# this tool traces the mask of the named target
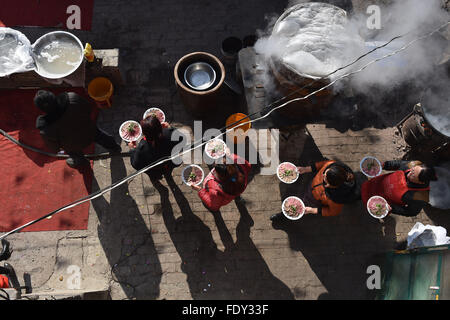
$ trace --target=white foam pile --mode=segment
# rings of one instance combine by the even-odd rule
[[[324,3],[312,3],[298,4],[288,9],[284,18],[278,20],[265,46],[271,48],[263,51],[269,51],[271,56],[278,58],[284,65],[289,67],[301,75],[311,78],[320,78],[349,63],[365,51],[365,43],[358,33],[349,26],[347,16],[345,11],[335,6]]]
[[[30,52],[31,45],[28,39],[21,33],[13,29],[7,28],[0,28],[0,77],[4,77],[13,73],[26,71],[25,66],[26,66],[33,62]]]

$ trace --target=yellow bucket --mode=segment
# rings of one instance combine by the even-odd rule
[[[251,123],[247,123],[246,122],[250,121],[246,114],[240,113],[236,113],[231,115],[227,118],[226,123],[227,130],[232,129],[230,128],[235,128],[234,130],[230,131],[227,133],[230,137],[234,137],[234,142],[235,144],[239,144],[245,142],[245,139],[247,135],[248,130],[251,128]],[[232,123],[236,123],[233,126],[229,127]],[[244,125],[238,126],[243,123],[247,124]]]
[[[113,86],[112,82],[108,79],[104,77],[98,77],[89,82],[88,88],[88,93],[90,97],[96,101],[98,107],[102,109],[110,108],[112,103],[111,98],[113,94]]]

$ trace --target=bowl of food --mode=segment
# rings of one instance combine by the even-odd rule
[[[375,218],[377,219],[381,219],[385,217],[389,214],[389,206],[387,202],[383,197],[377,196],[372,196],[367,202],[367,209],[370,215]]]
[[[120,127],[119,132],[120,136],[123,140],[127,142],[131,142],[139,140],[142,135],[142,129],[139,123],[133,120],[128,120],[123,123]]]
[[[217,138],[208,142],[205,147],[205,153],[211,158],[215,160],[224,157],[226,154],[226,143],[222,140]]]
[[[283,201],[282,206],[282,211],[283,213],[286,217],[287,218],[291,220],[297,220],[301,218],[304,215],[305,211],[305,206],[302,200],[297,197],[293,196],[290,196]]]
[[[367,177],[372,178],[377,176],[381,174],[382,170],[382,166],[380,162],[377,158],[369,156],[368,156],[366,157],[365,157],[361,160],[360,165],[361,172],[367,176]]]
[[[193,186],[192,185],[196,186],[201,184],[204,178],[204,173],[203,169],[199,166],[194,164],[187,166],[183,169],[182,174],[182,179],[185,184],[189,186]]]
[[[164,122],[166,118],[164,113],[161,109],[154,107],[152,107],[148,109],[144,112],[143,119],[147,118],[147,117],[152,115],[156,116],[161,123]]]
[[[282,162],[277,168],[277,175],[278,179],[284,183],[289,184],[296,182],[299,177],[299,174],[296,166],[293,164],[289,162]]]

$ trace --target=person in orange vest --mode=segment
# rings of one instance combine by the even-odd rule
[[[297,167],[300,174],[311,172],[315,174],[311,184],[307,192],[302,198],[305,204],[305,214],[318,214],[325,217],[336,216],[340,214],[345,203],[349,203],[354,202],[360,199],[360,187],[362,182],[359,178],[357,179],[351,168],[341,162],[332,160],[318,161],[314,165],[306,167]],[[273,222],[284,216],[281,212],[270,217]]]
[[[423,208],[429,201],[429,182],[437,180],[436,174],[434,168],[427,166],[421,162],[417,161],[410,161],[394,160],[392,161],[387,161],[382,164],[384,170],[393,171],[395,172],[382,175],[369,180],[362,185],[361,193],[363,202],[365,205],[370,197],[377,195],[383,197],[391,208],[390,213],[405,216],[417,216]]]

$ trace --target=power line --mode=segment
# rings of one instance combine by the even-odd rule
[[[450,24],[450,22],[448,22],[431,32],[415,39],[402,47],[390,53],[371,61],[358,69],[338,77],[334,80],[319,89],[314,91],[306,96],[290,100],[274,108],[261,117],[239,124],[237,124],[243,120],[240,120],[224,128],[227,128],[236,124],[238,125],[229,129],[215,137],[204,142],[202,137],[201,144],[195,146],[200,140],[193,143],[194,147],[184,151],[180,154],[175,155],[168,158],[162,158],[126,177],[110,185],[76,201],[60,208],[40,218],[39,218],[8,232],[1,236],[0,235],[0,240],[27,227],[44,219],[60,212],[76,206],[83,203],[97,198],[141,174],[165,162],[173,160],[206,144],[211,141],[220,137],[238,127],[254,122],[258,121],[267,117],[274,111],[283,107],[290,103],[297,101],[304,100],[331,86],[338,81],[342,79],[363,71],[364,70],[371,65],[381,60],[383,60],[400,52],[405,50],[413,44],[434,34],[444,27]],[[340,69],[349,67],[378,48],[376,48],[370,52],[369,52],[357,59],[352,63],[344,67],[338,69],[331,74],[335,73]],[[378,47],[380,48],[385,46],[388,44]],[[392,41],[399,37],[395,37]]]

